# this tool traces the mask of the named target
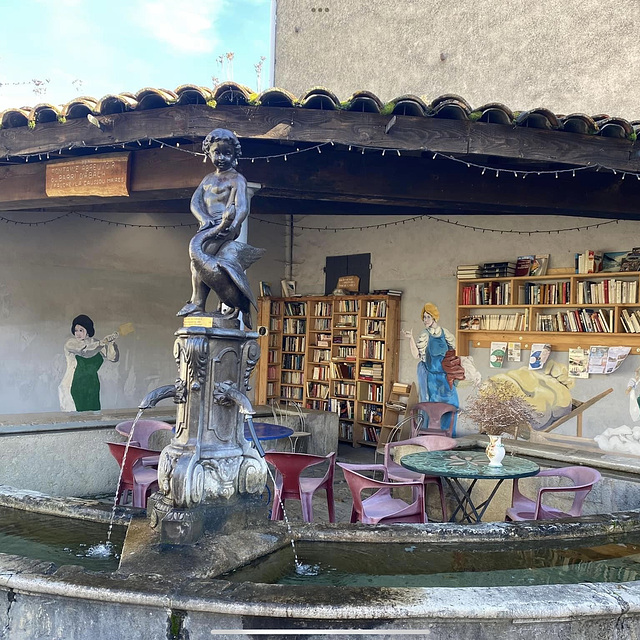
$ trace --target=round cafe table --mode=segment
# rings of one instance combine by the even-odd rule
[[[283,425],[274,424],[262,422],[252,422],[257,436],[260,441],[268,440],[272,440],[289,437],[294,433],[294,429]],[[247,440],[251,440],[251,435],[247,425],[245,422],[244,431],[244,435]]]
[[[540,469],[537,464],[527,459],[514,456],[505,456],[500,467],[490,467],[486,453],[478,451],[450,450],[414,453],[401,457],[400,464],[411,471],[428,476],[436,476],[444,478],[450,488],[457,505],[451,516],[450,521],[455,521],[457,514],[461,513],[461,522],[480,522],[486,510],[501,484],[506,480],[538,475]],[[495,485],[487,498],[478,504],[474,503],[472,495],[473,490],[478,480],[495,480]],[[468,479],[473,480],[466,488],[459,480]]]

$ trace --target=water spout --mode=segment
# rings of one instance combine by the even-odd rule
[[[260,456],[264,458],[265,453],[255,431],[252,417],[255,412],[249,399],[243,393],[227,382],[223,383],[216,383],[215,388],[215,392],[220,398],[234,402],[238,407],[240,413],[243,414],[245,422],[247,423],[253,443]]]
[[[155,406],[162,400],[169,398],[176,398],[178,391],[177,385],[167,385],[156,388],[147,394],[138,406],[139,409],[145,410]]]

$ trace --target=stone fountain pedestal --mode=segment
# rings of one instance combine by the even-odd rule
[[[174,355],[179,371],[176,388],[177,413],[175,435],[170,444],[161,452],[158,470],[159,491],[149,501],[148,510],[151,527],[159,530],[161,541],[174,544],[194,544],[205,530],[216,531],[227,521],[248,518],[257,509],[264,515],[264,507],[257,496],[265,489],[267,465],[244,435],[245,417],[254,411],[244,393],[249,389],[249,379],[260,355],[258,333],[241,330],[237,319],[213,314],[190,315],[175,335]]]

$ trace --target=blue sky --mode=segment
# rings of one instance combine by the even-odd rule
[[[224,81],[232,74],[224,54],[233,52],[233,79],[254,89],[258,88],[255,66],[263,55],[262,89],[269,87],[271,62],[271,0],[0,0],[3,38],[0,42],[0,110],[10,107],[32,106],[41,102],[61,104],[81,94],[98,98],[110,93],[133,92],[145,87],[174,88],[185,83],[212,86],[212,76]],[[39,95],[34,80],[42,81]],[[223,68],[218,60],[222,55],[226,60]]]

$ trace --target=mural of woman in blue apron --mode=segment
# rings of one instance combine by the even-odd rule
[[[101,340],[94,339],[95,331],[93,321],[87,316],[82,314],[73,319],[71,329],[73,336],[65,342],[64,350],[67,363],[67,369],[59,387],[60,406],[62,411],[97,411],[101,410],[100,397],[100,382],[98,376],[98,370],[102,365],[105,358],[112,362],[117,362],[119,358],[119,352],[115,341],[119,334],[115,333],[107,336]]]
[[[459,407],[459,401],[457,391],[450,374],[443,365],[443,361],[453,359],[457,360],[451,350],[455,350],[455,338],[453,334],[438,324],[439,316],[438,308],[433,303],[426,303],[422,309],[421,316],[425,328],[415,340],[412,330],[402,332],[405,337],[409,338],[412,355],[419,360],[417,367],[417,374],[420,402],[444,402]],[[452,414],[446,414],[443,418],[441,424],[442,429],[448,429]],[[463,370],[461,375],[454,375],[456,379],[464,378]],[[455,435],[455,424],[452,435]],[[461,364],[457,366],[462,370]]]

